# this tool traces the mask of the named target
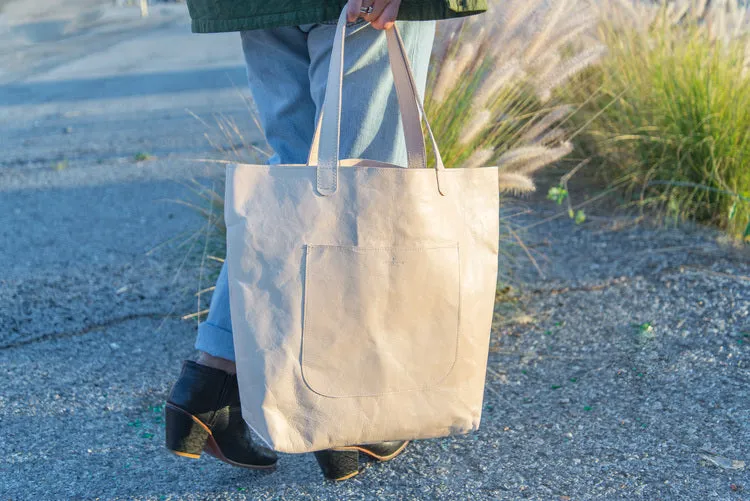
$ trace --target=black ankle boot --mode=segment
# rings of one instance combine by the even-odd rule
[[[165,407],[166,417],[166,445],[169,450],[182,457],[199,458],[202,450],[223,461],[235,466],[258,469],[266,469],[273,468],[277,460],[275,453],[269,449],[253,444],[250,431],[242,417],[237,379],[236,375],[198,364],[192,361],[185,361],[179,378],[173,387]]]
[[[315,452],[316,459],[325,477],[330,480],[340,481],[352,478],[360,472],[359,465],[359,456],[360,452],[372,459],[383,462],[390,460],[401,454],[409,442],[405,441],[391,441],[382,443],[345,447]]]

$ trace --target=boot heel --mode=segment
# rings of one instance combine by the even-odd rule
[[[168,403],[165,407],[166,419],[166,447],[174,453],[182,457],[195,458],[199,458],[204,447],[211,433],[206,426],[187,412],[179,408]]]
[[[359,473],[359,452],[355,450],[325,450],[314,453],[317,461],[325,477],[330,480],[339,481],[348,479],[353,477]]]

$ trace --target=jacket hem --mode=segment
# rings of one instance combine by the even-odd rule
[[[225,19],[193,19],[191,25],[193,33],[211,33],[241,31],[319,23],[336,20],[340,13],[340,9],[327,7],[279,14],[280,13],[253,16],[245,18]],[[482,13],[487,9],[483,1],[451,0],[444,3],[427,2],[402,4],[399,14],[398,19],[404,21],[423,21],[458,18]]]

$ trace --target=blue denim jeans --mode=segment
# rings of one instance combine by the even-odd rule
[[[269,164],[297,164],[306,163],[318,115],[322,107],[336,22],[241,32],[250,89],[268,142],[274,153]],[[385,34],[360,21],[348,27],[345,45],[345,72],[342,95],[341,144],[340,158],[364,158],[407,166],[406,149],[388,57]],[[228,278],[226,264],[222,268],[213,294],[207,319],[199,325],[195,348],[214,356],[230,360],[235,360],[230,313]],[[435,22],[398,22],[421,95],[424,91],[435,30]]]

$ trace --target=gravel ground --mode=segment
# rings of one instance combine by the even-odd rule
[[[533,284],[527,279],[510,318],[499,315],[490,361],[487,416],[495,416],[505,433],[501,439],[507,455],[506,464],[517,468],[526,488],[516,485],[498,497],[541,499],[569,496],[574,499],[748,499],[748,468],[724,469],[701,457],[706,454],[727,467],[725,459],[749,461],[750,415],[748,384],[750,377],[750,257],[747,250],[733,249],[712,231],[688,228],[669,230],[640,227],[617,230],[603,218],[579,227],[562,219],[533,227],[525,237],[530,250],[540,262],[546,277]],[[539,224],[548,208],[531,205],[533,211],[520,225]],[[522,272],[531,277],[532,269],[526,264]]]
[[[204,179],[213,171],[193,159],[214,154],[202,137],[207,127],[185,112],[186,107],[209,122],[213,113],[236,117],[246,130],[253,131],[236,90],[217,74],[241,74],[241,58],[235,37],[191,37],[180,6],[158,7],[152,19],[116,31],[102,20],[113,14],[95,5],[97,16],[81,16],[51,48],[41,43],[4,46],[0,56],[0,139],[5,149],[0,164],[0,352],[0,500],[121,499],[247,499],[650,500],[750,500],[750,253],[727,242],[716,232],[699,228],[659,229],[604,217],[577,226],[565,218],[550,219],[557,207],[538,199],[504,209],[512,217],[544,277],[518,249],[515,263],[502,262],[514,286],[500,295],[491,350],[482,430],[469,436],[417,442],[388,465],[371,465],[363,475],[337,486],[324,482],[311,455],[283,455],[276,473],[256,473],[232,468],[210,458],[188,460],[170,455],[163,447],[162,404],[184,358],[191,355],[195,324],[179,318],[195,308],[199,263],[195,247],[159,244],[198,230],[202,221],[191,209],[163,201],[192,197],[184,182],[196,177]],[[28,4],[49,8],[48,0],[9,3],[4,12],[17,12]],[[0,38],[5,41],[26,31],[0,24]],[[134,155],[144,150],[157,156],[153,161],[135,162]],[[113,90],[112,82],[133,85],[129,91]],[[80,39],[70,35],[72,26],[84,26]],[[159,58],[144,48],[165,47]],[[5,64],[27,58],[29,66]],[[80,46],[96,42],[96,51]]]
[[[372,466],[362,477],[337,486],[323,482],[311,456],[282,456],[279,470],[272,474],[239,471],[208,458],[193,462],[171,456],[162,447],[162,404],[181,359],[190,354],[191,326],[173,319],[135,318],[0,350],[0,365],[8,382],[0,406],[4,432],[0,497],[12,499],[553,499],[747,500],[750,476],[738,461],[749,461],[750,408],[748,404],[750,275],[747,252],[724,247],[710,231],[658,231],[642,228],[616,231],[593,224],[576,227],[564,219],[535,227],[525,235],[533,251],[545,247],[547,280],[528,284],[499,307],[489,367],[484,419],[481,431],[471,436],[419,442],[391,464]],[[542,216],[532,213],[525,222],[539,221]],[[28,291],[20,300],[32,300]]]

